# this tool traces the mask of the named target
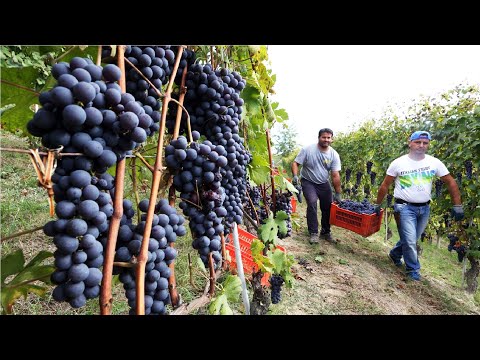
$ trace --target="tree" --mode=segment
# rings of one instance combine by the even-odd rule
[[[296,139],[298,134],[294,126],[290,126],[284,125],[279,133],[274,135],[274,139],[275,159],[275,163],[290,172],[290,167],[291,163],[296,156],[299,150],[299,147]]]

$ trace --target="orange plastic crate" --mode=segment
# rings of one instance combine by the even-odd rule
[[[367,237],[379,231],[383,216],[383,209],[381,209],[380,217],[375,214],[367,215],[369,214],[360,214],[341,208],[336,204],[332,202],[330,212],[330,224],[350,230],[364,237]]]
[[[292,209],[292,213],[296,213],[297,201],[294,197],[291,197],[291,203]]]
[[[239,245],[242,257],[242,261],[244,273],[248,275],[258,270],[258,266],[254,262],[251,251],[251,244],[256,237],[256,236],[238,227]],[[229,242],[225,244],[225,248],[228,252],[231,260],[230,261],[226,261],[229,268],[237,270],[237,266],[235,254],[235,250],[233,240],[233,234],[228,234]],[[260,284],[264,285],[269,286],[269,273],[265,273]],[[282,251],[286,250],[282,247],[277,245],[277,248]]]

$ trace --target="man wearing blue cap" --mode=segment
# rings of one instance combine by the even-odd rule
[[[394,196],[395,200],[394,211],[397,222],[400,239],[389,253],[390,260],[398,267],[402,266],[401,257],[404,259],[407,276],[413,280],[420,281],[420,264],[418,258],[416,244],[427,225],[430,213],[430,205],[433,176],[438,176],[446,184],[453,203],[452,215],[457,222],[463,219],[464,213],[459,189],[456,182],[444,164],[439,159],[426,154],[432,136],[426,131],[415,131],[410,137],[408,142],[409,153],[394,160],[389,166],[384,179],[378,191],[375,208],[377,215],[380,215],[380,205],[388,191],[389,186],[395,181]]]

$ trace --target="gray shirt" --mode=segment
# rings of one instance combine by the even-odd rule
[[[329,147],[326,153],[319,150],[318,143],[316,143],[305,147],[301,150],[295,159],[295,162],[302,165],[301,176],[302,177],[316,184],[322,184],[329,181],[329,171],[341,171],[341,163],[339,155],[335,149]]]

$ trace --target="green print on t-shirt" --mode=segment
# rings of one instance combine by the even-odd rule
[[[414,173],[407,174],[399,177],[401,188],[402,189],[408,188],[414,185],[421,185],[431,183],[432,179],[435,175],[435,170],[428,170],[430,171],[425,171]]]

